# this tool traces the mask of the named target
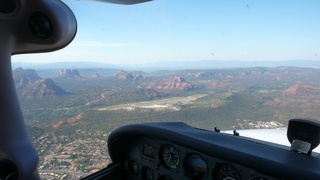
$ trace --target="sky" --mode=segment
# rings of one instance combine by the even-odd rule
[[[258,0],[216,0],[206,1],[176,0],[155,0],[150,2],[129,6],[81,0],[63,0],[71,8],[77,18],[78,26],[77,36],[71,44],[65,48],[56,52],[31,55],[13,55],[13,62],[74,62],[78,61],[89,62],[100,62],[110,64],[144,64],[156,62],[181,61],[222,60],[263,61],[302,60],[311,60],[320,61],[320,0],[270,0],[266,1]]]

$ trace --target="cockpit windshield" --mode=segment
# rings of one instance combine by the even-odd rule
[[[277,130],[286,128],[289,119],[300,118],[319,119],[320,95],[320,8],[320,2],[315,0],[305,1],[275,0],[267,1],[245,0],[204,1],[200,2],[184,1],[157,0],[134,5],[109,4],[96,1],[84,1],[64,0],[74,13],[78,21],[77,35],[72,43],[64,49],[55,52],[32,55],[13,55],[13,73],[17,91],[28,131],[40,156],[39,173],[43,179],[76,179],[86,176],[107,166],[111,161],[108,153],[107,140],[109,134],[114,128],[124,125],[145,122],[183,122],[194,127],[211,131],[218,129],[222,131],[232,131],[270,129]]]

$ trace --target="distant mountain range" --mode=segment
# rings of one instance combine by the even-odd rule
[[[204,60],[200,61],[172,61],[152,63],[137,65],[115,64],[109,64],[93,62],[68,62],[46,63],[36,63],[12,62],[13,70],[19,67],[26,68],[30,68],[38,70],[41,69],[63,69],[67,68],[72,69],[94,68],[113,69],[137,70],[150,71],[162,69],[207,69],[226,68],[249,67],[277,67],[282,66],[305,67],[320,68],[320,61],[302,60],[275,61],[238,61],[234,60],[230,61],[216,60]]]

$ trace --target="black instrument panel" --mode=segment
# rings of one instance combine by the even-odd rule
[[[206,179],[216,179],[220,180],[227,179],[249,179],[256,180],[264,179],[266,180],[277,179],[258,172],[256,170],[249,168],[230,162],[228,162],[218,158],[210,156],[201,152],[164,140],[153,137],[149,137],[137,136],[135,141],[132,142],[133,146],[130,147],[130,155],[125,163],[125,167],[127,174],[127,179],[136,179],[155,180],[159,179],[163,180],[180,179],[197,179],[201,180]]]
[[[108,144],[109,153],[113,163],[103,170],[84,179],[132,179],[155,180],[190,179],[202,179],[211,180],[215,179],[230,180],[236,180],[240,179],[249,180],[290,179],[320,179],[320,163],[319,154],[306,155],[290,151],[289,147],[249,138],[211,131],[197,129],[180,122],[169,123],[154,123],[134,124],[121,127],[115,130],[109,135]]]

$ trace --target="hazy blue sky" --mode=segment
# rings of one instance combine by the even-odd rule
[[[78,33],[74,41],[66,48],[53,53],[48,53],[36,55],[20,55],[13,57],[14,61],[37,62],[82,61],[90,61],[117,64],[141,64],[150,62],[167,61],[227,60],[247,60],[251,61],[274,60],[320,60],[320,0],[270,0],[266,1],[260,0],[218,0],[202,1],[180,0],[156,0],[151,2],[129,6],[110,4],[106,3],[72,0],[64,0],[74,12],[78,21]]]

